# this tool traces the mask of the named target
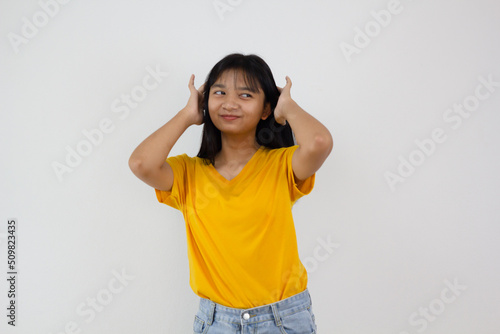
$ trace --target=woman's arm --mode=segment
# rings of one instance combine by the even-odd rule
[[[173,183],[173,172],[166,160],[172,148],[178,139],[190,125],[183,109],[177,113],[174,117],[144,140],[133,152],[129,160],[129,167],[136,176],[144,182],[157,189],[169,191],[172,187]]]
[[[177,141],[187,128],[193,124],[202,124],[203,120],[203,113],[200,104],[202,100],[202,92],[203,86],[197,91],[194,86],[194,75],[192,75],[188,86],[191,92],[189,100],[186,107],[179,111],[174,117],[144,140],[133,152],[129,159],[129,166],[133,173],[140,179],[149,185],[157,189],[169,191],[172,187],[173,181],[173,172],[166,160],[172,148]]]
[[[294,153],[292,160],[292,168],[298,183],[306,179],[315,173],[322,165],[330,153],[333,147],[333,139],[328,129],[320,122],[304,110],[292,99],[290,94],[291,82],[290,78],[286,76],[287,83],[283,89],[280,89],[281,92],[279,100],[275,110],[275,118],[278,123],[283,124],[287,121],[291,127],[299,146]]]

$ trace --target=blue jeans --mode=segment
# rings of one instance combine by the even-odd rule
[[[275,303],[247,309],[230,308],[216,303],[210,300],[201,297],[199,308],[194,320],[193,329],[195,334],[276,334],[313,334],[317,333],[317,327],[315,323],[315,317],[312,310],[312,301],[308,289],[300,293]]]

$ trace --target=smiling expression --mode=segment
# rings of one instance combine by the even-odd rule
[[[221,132],[237,134],[248,133],[252,132],[254,135],[258,122],[262,119],[266,119],[270,113],[270,108],[269,103],[265,103],[265,95],[260,87],[257,91],[253,89],[245,82],[245,78],[241,71],[229,70],[222,73],[220,76],[210,88],[208,103],[208,108],[211,119],[214,124]]]

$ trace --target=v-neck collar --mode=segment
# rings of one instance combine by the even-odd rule
[[[253,154],[249,161],[247,161],[247,162],[242,169],[235,177],[230,180],[227,179],[219,173],[212,163],[211,165],[210,163],[209,167],[212,171],[214,176],[220,181],[225,184],[232,184],[236,182],[244,176],[247,172],[247,171],[254,162],[256,158],[256,157],[264,147],[264,145],[261,145],[257,151]]]

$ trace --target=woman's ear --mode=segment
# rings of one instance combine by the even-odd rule
[[[264,120],[268,118],[271,113],[271,107],[269,102],[265,103],[265,104],[261,119]]]

